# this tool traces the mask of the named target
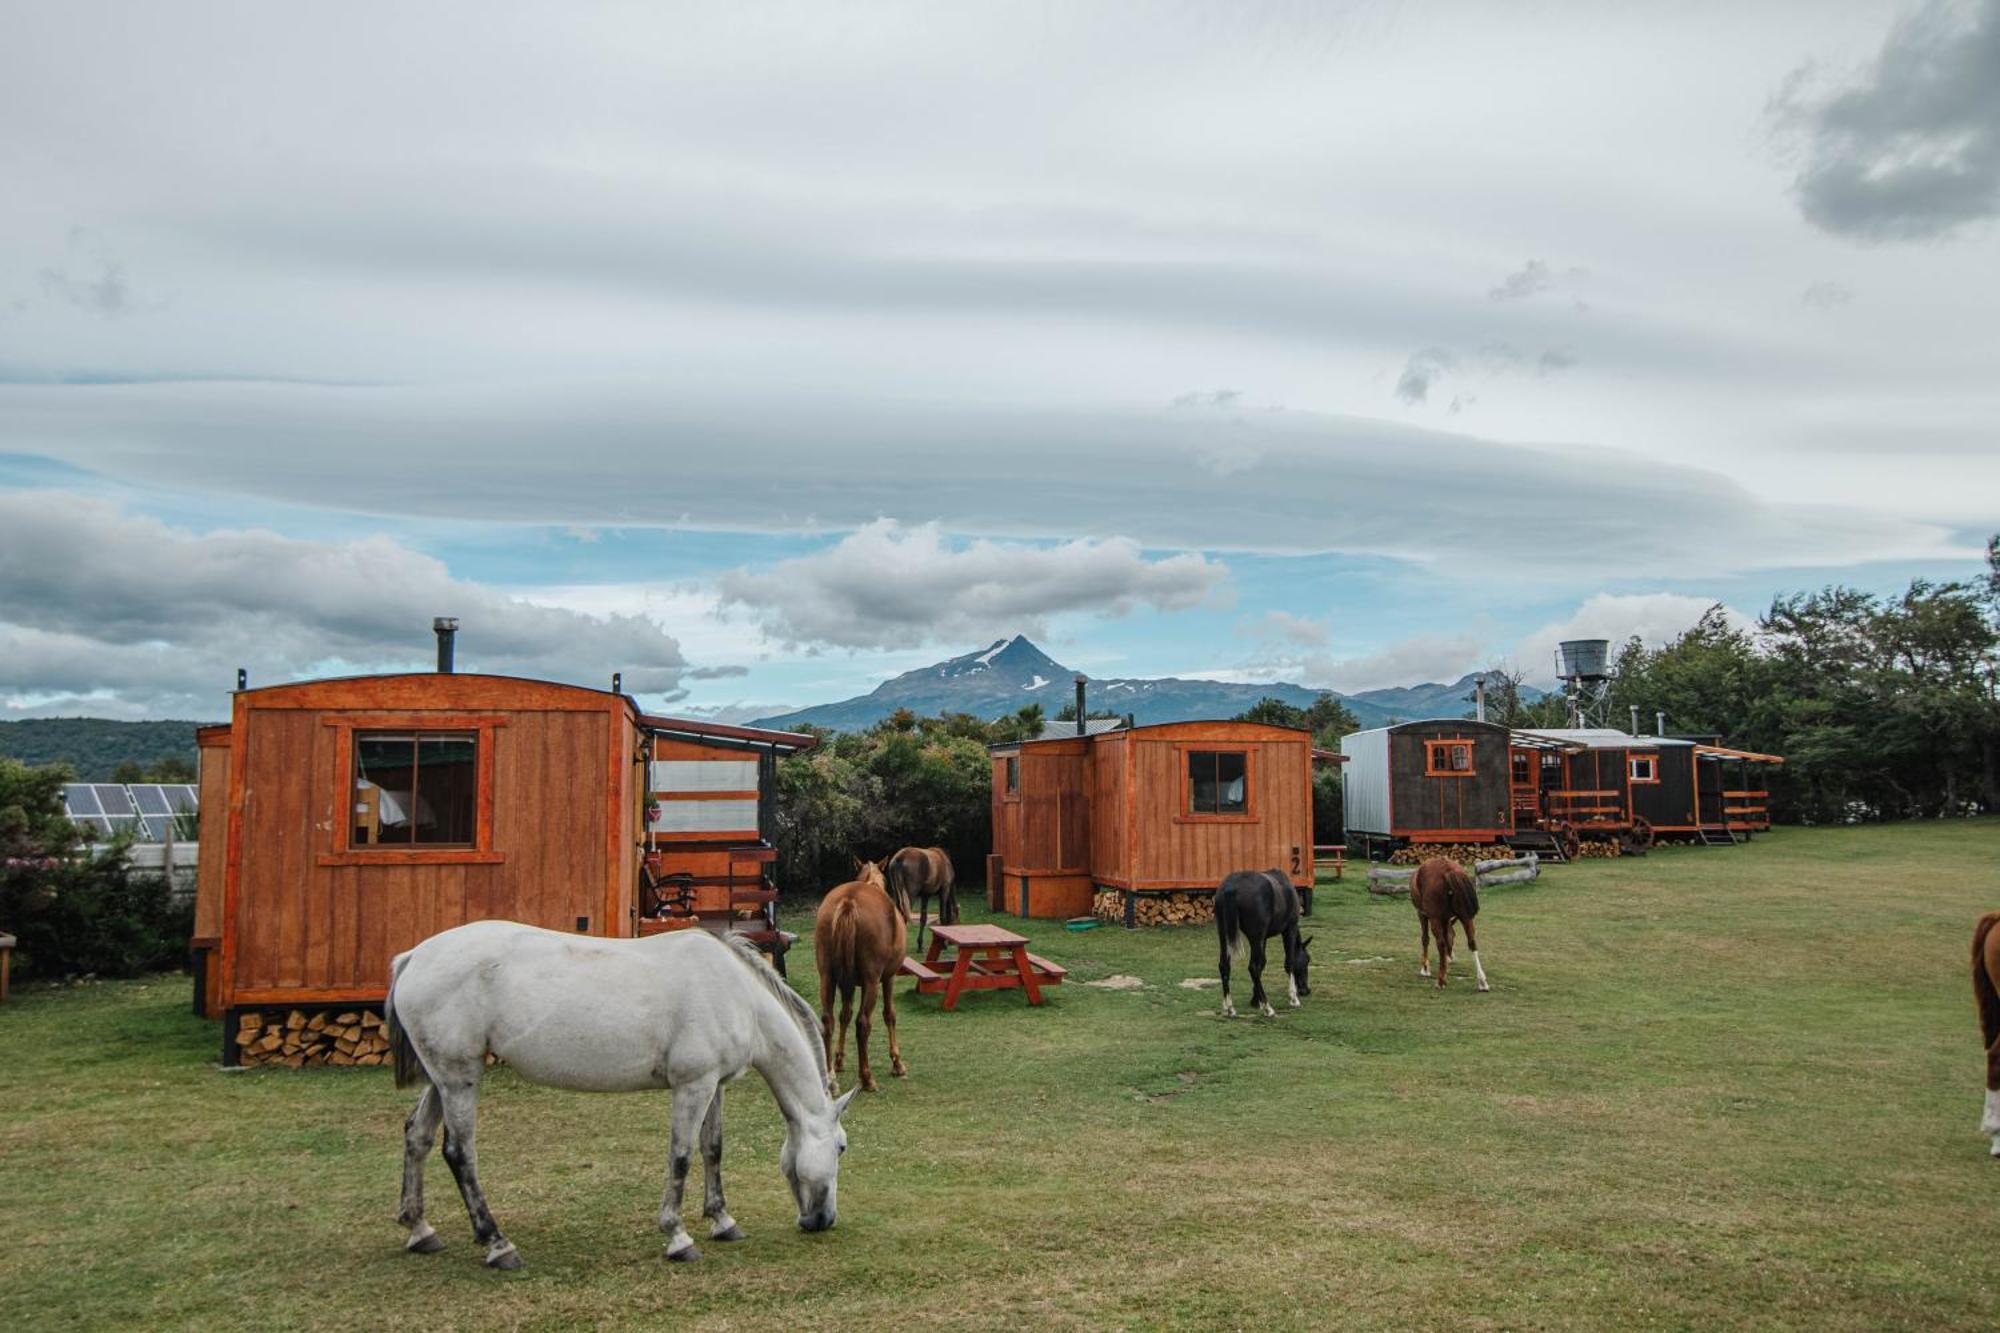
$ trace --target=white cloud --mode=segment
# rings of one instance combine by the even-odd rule
[[[1253,634],[1263,638],[1276,640],[1307,648],[1321,647],[1326,643],[1332,628],[1327,620],[1298,615],[1282,610],[1270,610],[1250,627]]]
[[[718,581],[723,603],[746,608],[777,641],[851,648],[889,648],[919,642],[963,642],[1014,632],[1045,635],[1049,617],[1072,611],[1119,617],[1141,606],[1168,611],[1199,606],[1218,592],[1227,576],[1227,566],[1194,553],[1148,560],[1135,543],[1125,539],[1077,540],[1053,546],[1031,546],[976,540],[960,546],[948,542],[936,522],[906,527],[888,518],[870,523],[823,552],[779,562],[769,570],[731,570]]]
[[[605,687],[613,670],[622,670],[631,689],[676,695],[687,668],[675,639],[650,622],[630,615],[597,616],[532,604],[449,574],[441,562],[383,537],[334,542],[298,540],[263,531],[189,532],[99,501],[56,492],[13,492],[0,497],[0,710],[52,712],[114,694],[126,709],[154,715],[217,716],[239,665],[249,670],[253,684],[349,670],[424,670],[434,663],[433,615],[457,615],[461,624],[457,665],[462,670],[524,674]]]

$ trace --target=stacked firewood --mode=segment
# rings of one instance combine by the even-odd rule
[[[1135,894],[1133,918],[1136,925],[1146,926],[1206,924],[1213,921],[1213,891]],[[1117,891],[1100,889],[1094,894],[1093,913],[1099,920],[1115,924],[1124,924],[1124,895]]]
[[[309,1065],[370,1066],[385,1064],[389,1059],[389,1039],[382,1017],[367,1011],[343,1011],[329,1015],[293,1009],[286,1013],[263,1011],[241,1014],[235,1039],[239,1062],[244,1065],[278,1065],[295,1068]]]
[[[1443,858],[1468,866],[1478,861],[1506,854],[1506,848],[1493,845],[1467,844],[1412,844],[1396,851],[1389,857],[1388,864],[1413,867],[1433,858]]]
[[[1619,838],[1586,838],[1581,840],[1575,859],[1616,859],[1623,855],[1622,842]]]

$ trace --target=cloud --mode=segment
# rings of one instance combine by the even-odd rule
[[[1821,309],[1832,309],[1851,303],[1855,293],[1846,285],[1834,280],[1817,280],[1808,285],[1801,294],[1800,303],[1810,308]]]
[[[1694,625],[1718,599],[1675,593],[1630,594],[1600,594],[1590,597],[1566,620],[1546,625],[1519,640],[1511,654],[1512,660],[1530,683],[1549,689],[1555,682],[1553,661],[1557,643],[1572,639],[1609,639],[1614,656],[1626,640],[1636,636],[1651,648],[1663,645]],[[1725,617],[1733,627],[1747,631],[1755,627],[1753,618],[1725,605]]]
[[[1804,217],[1828,233],[1873,243],[1944,238],[2000,214],[2000,0],[1976,4],[1925,3],[1894,23],[1872,65],[1829,94],[1815,94],[1811,68],[1796,70],[1773,100],[1772,113],[1779,126],[1803,140],[1803,164],[1793,182]]]
[[[1413,405],[1426,402],[1433,387],[1444,375],[1458,364],[1456,356],[1450,350],[1432,345],[1411,354],[1394,389],[1396,396]]]
[[[1578,364],[1577,355],[1565,349],[1553,348],[1541,353],[1536,362],[1536,374],[1545,376],[1571,368]]]
[[[1489,290],[1489,299],[1496,301],[1525,300],[1555,287],[1555,277],[1547,262],[1531,258],[1521,269],[1509,275],[1497,286]]]
[[[0,385],[0,423],[37,453],[127,481],[361,512],[547,524],[643,525],[768,532],[846,533],[893,512],[922,512],[951,534],[1018,539],[1124,536],[1151,550],[1371,553],[1428,562],[1475,561],[1481,570],[1575,573],[1572,551],[1589,549],[1595,577],[1653,573],[1668,561],[1685,575],[1888,559],[1961,559],[1971,550],[1948,528],[1873,509],[1805,507],[1762,498],[1717,472],[1633,453],[1511,443],[1364,418],[1290,410],[1225,415],[1157,409],[1029,407],[678,385],[664,378],[649,382],[360,388],[279,384]],[[1255,450],[1259,464],[1219,476],[1210,464],[1218,449]],[[1533,512],[1534,523],[1493,524],[1494,512]]]
[[[334,542],[298,540],[263,531],[188,532],[98,501],[54,492],[0,492],[0,496],[0,709],[50,708],[107,692],[146,715],[218,716],[238,665],[258,684],[352,670],[424,670],[434,661],[430,618],[443,613],[460,618],[460,669],[536,676],[604,687],[613,670],[623,670],[629,689],[676,695],[687,669],[675,639],[639,617],[595,617],[525,602],[451,575],[439,561],[383,537]]]
[[[129,313],[134,307],[124,265],[112,256],[104,239],[89,228],[71,228],[68,239],[69,260],[66,267],[46,267],[39,271],[39,280],[45,296],[94,314],[113,316]]]
[[[1484,640],[1475,632],[1418,635],[1372,653],[1346,658],[1318,655],[1301,661],[1301,684],[1351,694],[1368,690],[1428,682],[1449,682],[1459,679],[1483,660]]]
[[[1281,641],[1308,648],[1324,646],[1329,637],[1332,628],[1327,621],[1298,615],[1281,610],[1271,610],[1251,626],[1252,633],[1262,638]]]
[[[1129,539],[1077,540],[1053,546],[1027,546],[979,540],[962,545],[948,543],[936,522],[907,527],[881,518],[823,551],[779,562],[768,570],[737,569],[724,574],[718,584],[724,604],[745,607],[772,637],[786,643],[859,649],[905,647],[922,642],[959,642],[1019,632],[1043,636],[1050,616],[1073,611],[1119,617],[1143,605],[1168,612],[1200,605],[1221,589],[1227,566],[1194,553],[1149,560]]]

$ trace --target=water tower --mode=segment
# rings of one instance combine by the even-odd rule
[[[1556,675],[1562,683],[1571,727],[1606,727],[1605,708],[1609,691],[1609,641],[1602,639],[1564,641],[1558,644],[1556,655]]]

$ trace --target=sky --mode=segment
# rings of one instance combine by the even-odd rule
[[[0,18],[0,716],[223,717],[239,665],[257,683],[427,664],[433,615],[460,618],[459,666],[606,685],[615,670],[648,707],[733,721],[864,692],[893,674],[1018,632],[1089,674],[1281,680],[1354,692],[1508,664],[1543,682],[1560,637],[1670,639],[1716,602],[1747,625],[1779,595],[1837,582],[1888,593],[1916,578],[1971,577],[2000,518],[2000,3],[1073,3],[740,3],[724,5],[5,5]]]

